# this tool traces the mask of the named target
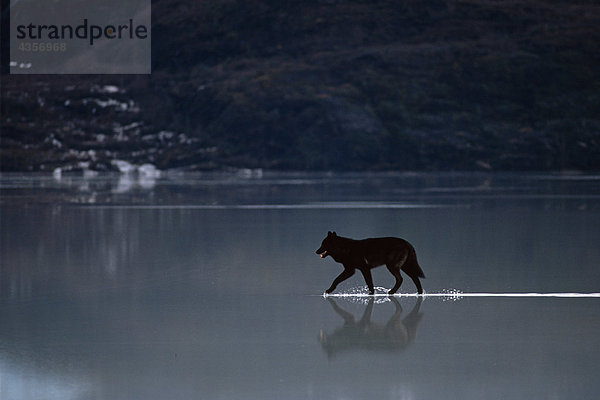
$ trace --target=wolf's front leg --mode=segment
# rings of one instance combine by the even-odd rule
[[[344,271],[335,278],[331,285],[329,289],[326,290],[326,293],[329,294],[333,292],[337,286],[337,285],[350,277],[354,274],[355,270],[353,269],[344,269]]]
[[[371,295],[375,294],[373,281],[371,273],[369,269],[361,269],[362,274],[369,289],[369,294]]]

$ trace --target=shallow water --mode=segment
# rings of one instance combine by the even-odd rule
[[[600,356],[600,298],[512,297],[468,296],[475,293],[600,293],[600,180],[599,176],[439,174],[261,174],[250,171],[244,175],[186,174],[149,178],[130,176],[63,177],[2,175],[1,182],[0,358],[0,399],[323,399],[431,399],[436,398],[485,399],[528,398],[593,399],[600,390],[596,369]],[[325,297],[321,295],[341,269],[331,258],[321,260],[314,252],[329,229],[348,237],[400,236],[413,243],[426,276],[422,283],[429,296]],[[338,294],[355,294],[365,288],[359,273],[338,287]],[[375,286],[392,287],[393,279],[384,268],[374,270]],[[406,278],[400,292],[414,294],[414,285]]]

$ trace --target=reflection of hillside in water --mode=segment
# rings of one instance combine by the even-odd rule
[[[485,202],[491,204],[509,201],[535,201],[537,207],[582,210],[593,208],[600,192],[596,175],[559,175],[451,173],[283,173],[251,169],[241,169],[228,172],[200,172],[160,171],[148,164],[137,165],[115,160],[122,172],[74,171],[40,175],[7,174],[0,177],[1,201],[3,205],[52,204],[151,206],[215,206],[297,204],[321,204],[329,202],[384,204],[401,204],[478,206]]]
[[[402,319],[403,308],[398,300],[390,295],[389,300],[394,304],[395,309],[386,324],[380,324],[372,321],[375,299],[371,297],[360,320],[356,320],[355,316],[341,307],[331,298],[327,299],[336,313],[344,319],[344,324],[331,333],[326,333],[321,329],[319,337],[323,349],[330,358],[345,352],[359,350],[391,352],[401,351],[410,346],[416,337],[417,329],[423,315],[420,311],[423,297],[419,297],[409,314]]]
[[[0,285],[0,300],[24,300],[41,296],[64,294],[87,297],[93,292],[113,289],[133,294],[166,285],[189,291],[206,290],[209,283],[213,285],[212,290],[225,290],[227,273],[244,259],[243,255],[248,253],[248,248],[242,240],[237,248],[233,245],[237,235],[224,236],[232,218],[216,213],[194,213],[188,210],[151,210],[120,208],[76,207],[58,205],[53,207],[34,207],[30,209],[6,209],[2,216],[3,224],[12,228],[3,231],[2,266]],[[232,246],[226,253],[222,250],[225,245]],[[255,234],[261,239],[261,232],[257,227]],[[225,225],[219,230],[219,223]]]

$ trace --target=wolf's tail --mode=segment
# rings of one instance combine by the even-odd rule
[[[405,264],[402,269],[410,276],[414,276],[422,278],[425,278],[425,275],[418,262],[415,250],[411,249],[409,256]]]

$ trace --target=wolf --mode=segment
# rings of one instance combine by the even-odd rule
[[[394,237],[372,238],[356,240],[339,236],[334,232],[329,231],[316,253],[322,258],[330,256],[337,262],[343,264],[345,270],[336,277],[325,293],[331,293],[335,290],[338,284],[351,277],[357,269],[361,272],[369,289],[369,294],[374,295],[374,287],[371,273],[371,269],[385,264],[396,280],[395,284],[388,293],[393,295],[398,290],[403,280],[400,270],[404,271],[413,281],[419,294],[424,293],[419,278],[426,278],[418,263],[415,249],[410,243],[403,239]]]

